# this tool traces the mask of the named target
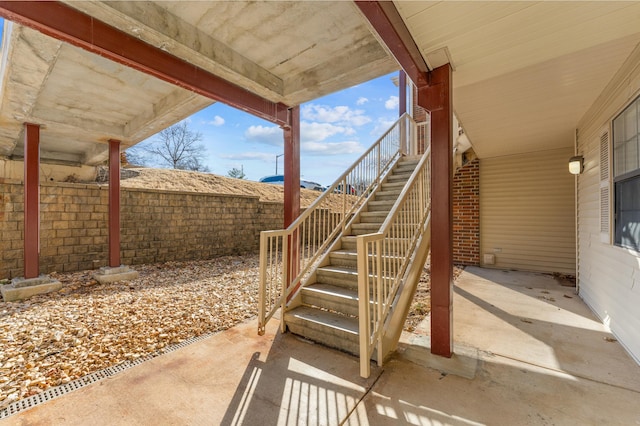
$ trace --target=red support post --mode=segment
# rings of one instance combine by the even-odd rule
[[[119,267],[121,262],[120,259],[120,141],[111,139],[109,142],[109,194],[108,223],[109,229],[108,266],[113,267]]]
[[[284,227],[286,228],[294,222],[300,213],[300,109],[298,105],[289,110],[288,126],[284,127]],[[290,279],[293,279],[297,274],[299,270],[299,234],[293,233],[288,242],[289,252],[289,257],[287,261]]]
[[[39,231],[40,219],[39,169],[40,165],[39,157],[40,129],[39,125],[27,123],[24,124],[24,181],[24,277],[27,279],[39,277]]]
[[[432,130],[431,151],[432,174],[431,181],[432,200],[431,269],[431,353],[446,357],[451,357],[453,348],[452,329],[453,312],[452,308],[453,294],[453,219],[452,196],[453,166],[453,134],[452,125],[453,121],[452,98],[452,71],[449,63],[431,71],[428,85],[419,89],[418,104],[431,112],[431,126]]]
[[[284,214],[285,228],[289,226],[299,215],[300,211],[300,108],[297,106],[290,109],[289,120],[289,124],[284,129],[285,144],[284,151],[284,206],[285,210]]]

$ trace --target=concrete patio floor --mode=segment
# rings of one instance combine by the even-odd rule
[[[449,360],[431,356],[428,350],[428,318],[415,333],[404,333],[398,353],[382,368],[373,367],[370,379],[360,379],[357,358],[278,332],[276,322],[270,324],[264,336],[257,336],[255,320],[159,357],[0,421],[0,425],[293,425],[389,425],[480,424],[503,425],[640,425],[640,369],[570,288],[561,286],[549,275],[466,268],[455,287],[454,308],[455,356]]]

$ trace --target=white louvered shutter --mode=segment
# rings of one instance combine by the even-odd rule
[[[600,227],[601,241],[610,244],[611,242],[611,211],[610,176],[610,132],[608,128],[606,128],[600,137]]]

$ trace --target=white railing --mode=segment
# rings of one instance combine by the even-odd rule
[[[410,116],[405,114],[311,205],[287,229],[261,232],[260,241],[260,275],[258,332],[262,334],[267,324],[279,307],[284,309],[286,303],[312,269],[321,256],[344,230],[357,211],[366,201],[402,154],[410,154],[415,145],[415,124]]]
[[[430,147],[428,147],[378,233],[357,236],[359,319],[360,353],[360,372],[363,377],[368,377],[370,373],[370,360],[377,347],[378,363],[382,365],[382,332],[406,272],[419,239],[427,227],[430,210]]]

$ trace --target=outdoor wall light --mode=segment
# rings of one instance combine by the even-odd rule
[[[583,156],[579,155],[577,156],[571,157],[569,161],[569,172],[572,174],[577,175],[582,173],[584,165],[584,160]]]

